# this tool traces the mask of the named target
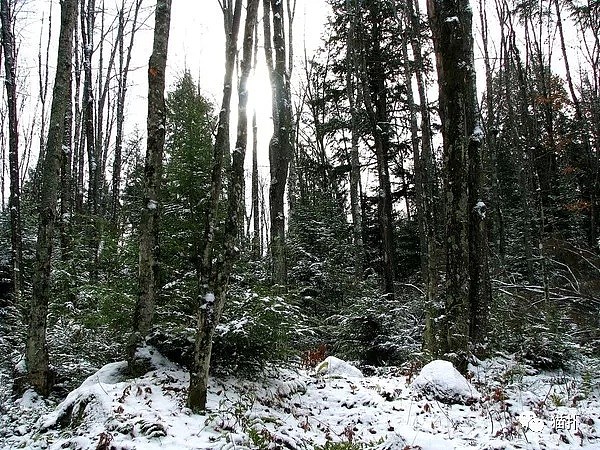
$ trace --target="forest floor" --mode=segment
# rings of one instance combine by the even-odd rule
[[[147,350],[155,369],[133,380],[124,378],[125,361],[108,364],[86,380],[60,403],[43,400],[30,391],[16,401],[5,398],[0,408],[0,449],[113,449],[117,450],[188,449],[355,449],[372,448],[380,450],[478,449],[600,449],[600,378],[590,361],[571,373],[539,372],[507,356],[498,356],[471,367],[473,374],[471,382],[481,394],[481,399],[470,405],[448,405],[416,393],[410,382],[414,375],[390,369],[375,376],[358,376],[355,372],[318,374],[313,370],[272,369],[260,380],[250,381],[233,378],[211,378],[207,412],[203,415],[193,414],[185,405],[189,373],[152,350]]]

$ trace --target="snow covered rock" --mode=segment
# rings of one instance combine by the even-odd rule
[[[322,375],[326,374],[332,376],[336,376],[350,378],[362,378],[363,376],[362,372],[357,368],[347,362],[333,356],[329,356],[316,367],[316,373]]]
[[[121,362],[111,363],[104,366],[94,374],[87,378],[80,387],[71,392],[58,406],[52,413],[40,419],[40,431],[44,431],[57,427],[61,428],[68,427],[73,427],[75,428],[81,424],[86,416],[100,417],[104,418],[110,416],[111,399],[109,398],[103,385],[110,385],[118,383],[124,379],[124,374],[127,368],[127,363],[123,361]]]
[[[455,369],[451,362],[440,360],[434,360],[423,367],[420,373],[410,385],[414,392],[432,396],[440,402],[448,404],[471,404],[479,400],[481,397],[480,393]]]

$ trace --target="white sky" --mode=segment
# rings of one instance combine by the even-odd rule
[[[216,109],[220,109],[224,74],[224,38],[222,14],[217,0],[173,0],[167,75],[167,84],[170,88],[177,79],[187,68],[196,79],[200,78],[200,86],[204,94],[214,102]],[[296,70],[298,74],[301,61],[302,50],[305,40],[309,54],[313,52],[320,43],[320,38],[328,11],[325,0],[297,0],[296,14],[294,24]],[[256,105],[259,133],[259,163],[262,167],[262,174],[268,173],[267,145],[272,132],[271,113],[271,91],[268,75],[265,66],[259,63],[255,79],[250,80],[249,99],[249,114]],[[146,83],[144,78],[132,93],[130,109],[140,129],[145,128],[146,100]],[[151,37],[148,32],[138,43],[138,50],[136,54],[142,66],[147,62],[151,52]],[[237,92],[232,97],[232,133],[235,133],[235,109],[237,105]],[[262,46],[262,37],[259,31],[259,60],[265,61]],[[239,36],[243,36],[243,17]],[[247,167],[249,167],[250,152],[247,152]],[[138,112],[137,104],[143,105],[143,109]],[[258,13],[262,17],[262,3]]]
[[[167,90],[172,88],[177,78],[187,69],[200,83],[203,94],[214,102],[216,110],[220,109],[224,70],[224,35],[222,14],[217,0],[173,0],[167,74]],[[19,75],[21,79],[21,98],[25,105],[20,120],[22,132],[21,146],[25,148],[25,137],[33,121],[40,122],[38,62],[39,43],[42,42],[42,60],[45,56],[48,37],[48,15],[52,4],[52,38],[49,50],[49,64],[52,72],[48,78],[51,86],[54,78],[53,70],[56,63],[56,47],[60,23],[60,0],[21,0],[23,5],[18,17],[17,38],[20,42],[19,57]],[[146,10],[140,16],[148,17],[147,26],[136,35],[129,79],[125,132],[131,132],[135,127],[144,132],[146,128],[147,100],[147,65],[152,49],[152,41],[154,0],[145,0],[143,6]],[[321,33],[329,10],[325,0],[298,0],[294,25],[295,53],[301,55],[305,40],[309,54],[319,45]],[[271,93],[267,73],[264,66],[258,66],[256,80],[251,80],[249,107],[256,105],[259,130],[259,158],[263,173],[268,173],[267,144],[272,132],[271,119]],[[29,168],[35,163],[39,142],[39,134],[34,136]],[[235,112],[237,105],[237,92],[232,97],[232,132],[235,132]],[[121,0],[104,0],[106,8],[112,10]],[[49,111],[52,93],[50,86],[45,110]],[[259,58],[265,58],[261,47],[259,51]],[[102,0],[96,0],[96,7],[102,6]],[[239,36],[243,35],[243,17]],[[261,3],[259,17],[263,16]],[[258,38],[262,47],[262,37]],[[302,62],[297,58],[297,66]],[[95,24],[99,27],[99,18]],[[4,96],[3,88],[0,97]]]

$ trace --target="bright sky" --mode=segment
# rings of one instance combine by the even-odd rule
[[[187,68],[200,83],[203,93],[215,103],[216,109],[220,108],[224,69],[224,42],[223,19],[218,0],[173,0],[167,76],[167,89],[171,88],[176,80]],[[21,146],[25,148],[25,140],[32,122],[40,122],[38,62],[38,52],[41,44],[42,62],[45,58],[48,37],[48,17],[52,3],[52,39],[49,48],[49,63],[52,72],[49,77],[50,86],[45,111],[49,111],[52,94],[51,87],[54,77],[53,70],[56,63],[56,46],[60,23],[60,0],[19,0],[21,6],[16,29],[20,43],[19,54],[19,74],[22,80],[20,93],[24,106],[20,121],[22,130]],[[147,98],[146,69],[152,49],[153,0],[144,0],[142,17],[149,17],[146,27],[136,35],[130,75],[125,131],[130,132],[136,127],[142,131],[146,130]],[[295,54],[301,56],[305,40],[309,55],[318,46],[328,10],[325,0],[297,0],[294,28]],[[266,152],[268,141],[272,132],[271,124],[270,87],[265,66],[258,66],[256,79],[251,81],[249,106],[256,105],[259,130],[259,158],[263,173],[268,173]],[[34,134],[29,168],[34,166],[39,145],[39,136]],[[237,92],[232,98],[232,129],[235,133],[235,112],[237,105]],[[104,0],[105,7],[114,15],[114,8],[121,0]],[[96,0],[96,7],[101,8],[103,0]],[[297,59],[296,73],[300,72],[299,67],[301,61]],[[265,59],[261,46],[258,57]],[[259,16],[263,16],[261,4]],[[2,88],[0,99],[5,95]],[[262,47],[262,37],[258,38]],[[243,23],[239,35],[243,32]]]
[[[220,108],[224,73],[224,38],[222,14],[217,0],[173,0],[172,19],[168,63],[167,82],[171,87],[175,81],[187,68],[196,79],[200,78],[200,85],[203,93],[213,100],[218,110]],[[264,55],[262,47],[262,36],[259,36],[259,63],[255,79],[250,81],[249,100],[249,109],[256,105],[259,134],[259,163],[262,167],[262,174],[268,173],[267,145],[272,132],[271,115],[271,90],[267,71],[264,65]],[[301,58],[305,41],[309,55],[320,43],[320,37],[327,17],[328,7],[325,0],[297,0],[294,30],[296,73],[300,72]],[[145,114],[146,82],[142,79],[137,88],[130,107],[141,129],[145,127]],[[151,52],[151,36],[147,35],[138,42],[140,65],[144,64]],[[235,92],[232,98],[232,132],[235,133],[235,109],[237,105],[237,95]],[[143,107],[138,115],[137,106],[139,101]],[[259,10],[259,17],[262,17],[262,3]],[[243,35],[243,21],[239,35]]]

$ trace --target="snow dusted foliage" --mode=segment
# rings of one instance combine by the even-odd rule
[[[471,404],[479,400],[481,396],[477,390],[458,372],[451,362],[440,360],[434,360],[423,367],[420,373],[410,386],[417,392],[432,397],[441,402],[449,404]]]

